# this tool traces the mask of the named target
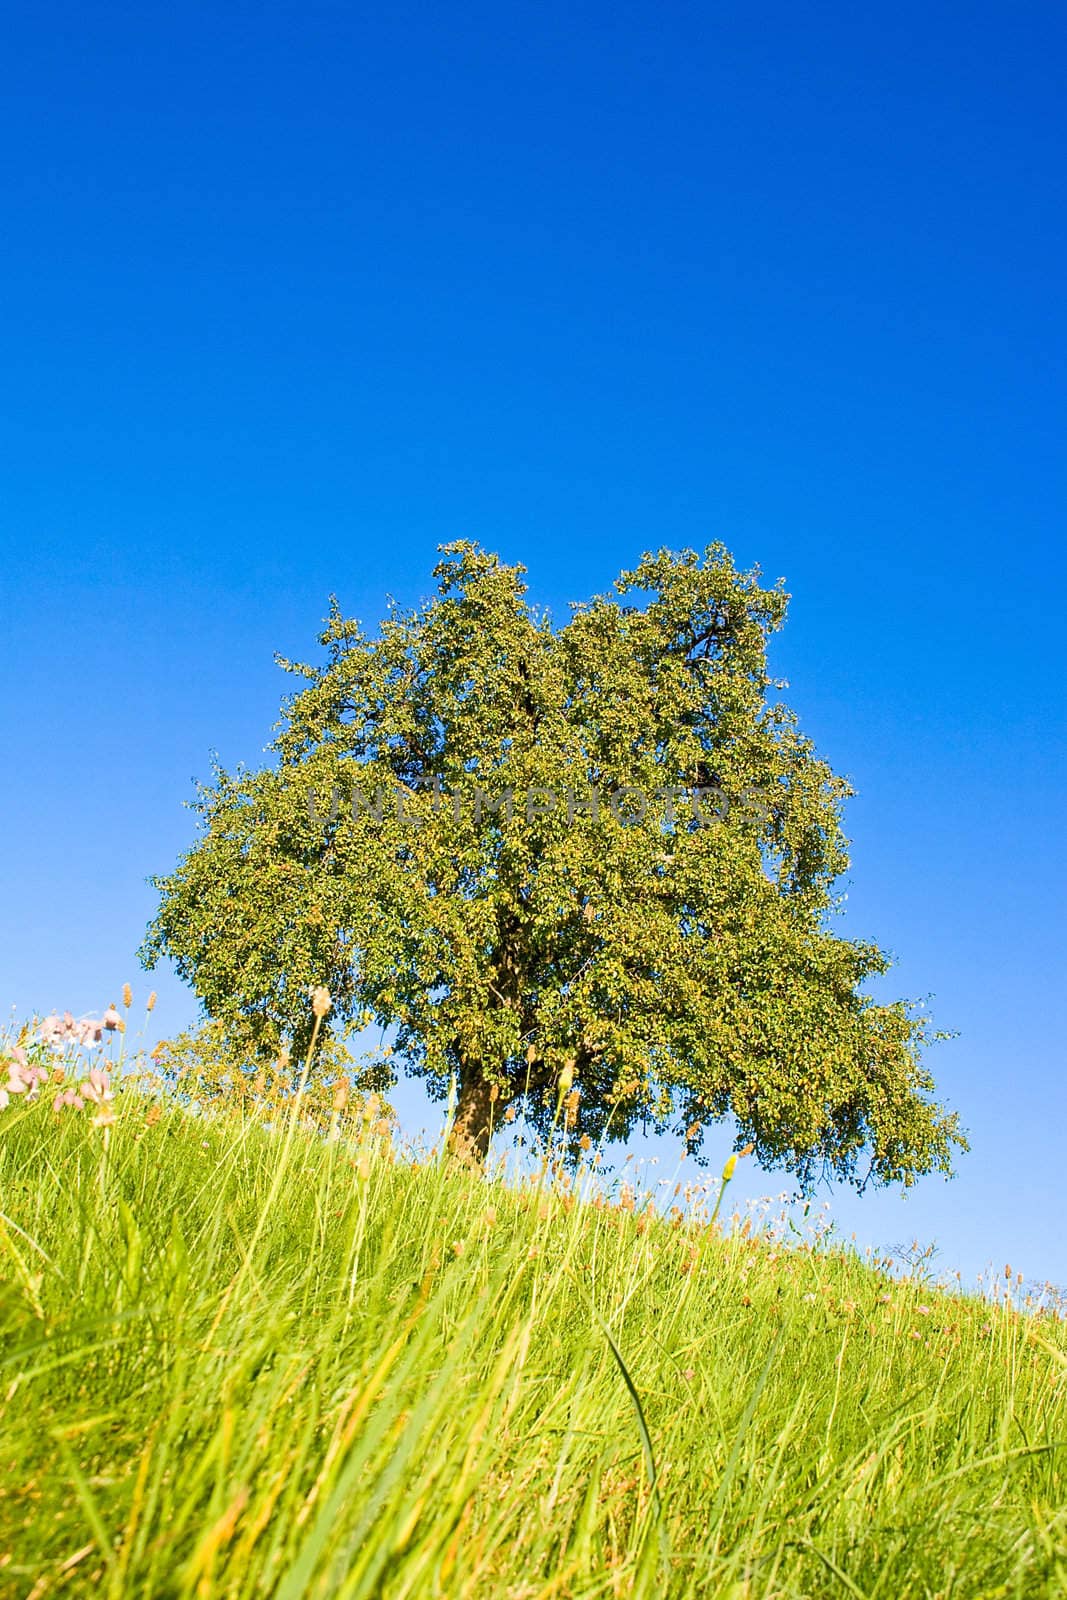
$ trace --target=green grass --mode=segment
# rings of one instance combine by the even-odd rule
[[[754,1239],[575,1201],[560,1185],[541,1193],[296,1132],[288,1141],[237,1115],[202,1121],[127,1092],[107,1137],[85,1112],[54,1115],[48,1101],[0,1112],[0,1593],[13,1596],[202,1597],[610,1597],[1018,1597],[1067,1593],[1067,1352],[1062,1323],[884,1278],[851,1253]]]

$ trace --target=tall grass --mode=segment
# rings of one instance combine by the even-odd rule
[[[842,1250],[781,1245],[604,1201],[583,1203],[559,1180],[516,1187],[435,1161],[401,1160],[366,1121],[352,1140],[267,1130],[243,1113],[197,1118],[129,1091],[116,1096],[114,1125],[53,1113],[50,1101],[9,1107],[0,1120],[0,1593],[13,1596],[198,1597],[481,1597],[721,1596],[731,1600],[833,1595],[889,1600],[1067,1594],[1065,1480],[1067,1352],[1062,1323],[888,1279]]]

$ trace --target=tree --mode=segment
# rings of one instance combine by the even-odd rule
[[[789,711],[768,697],[767,639],[783,622],[788,596],[735,566],[724,547],[650,555],[558,627],[528,603],[522,569],[465,542],[443,546],[435,598],[410,612],[393,606],[374,638],[331,603],[321,666],[279,662],[303,683],[284,703],[271,767],[216,776],[198,791],[199,838],[171,875],[154,880],[162,899],[142,952],[148,964],[167,954],[213,1016],[249,1027],[267,1053],[287,1039],[298,1057],[307,1023],[309,986],[325,982],[334,998],[331,1019],[354,1025],[372,1018],[395,1033],[394,1057],[441,1095],[458,1083],[454,1146],[481,1157],[501,1116],[520,1112],[544,1135],[561,1115],[572,1147],[603,1137],[624,1139],[636,1123],[680,1129],[695,1149],[707,1124],[730,1115],[763,1164],[789,1166],[806,1185],[822,1171],[881,1184],[951,1169],[952,1146],[967,1146],[921,1061],[925,1026],[906,1004],[875,1004],[862,985],[889,965],[877,946],[833,934],[834,882],[848,863],[839,812],[850,787],[821,760]]]

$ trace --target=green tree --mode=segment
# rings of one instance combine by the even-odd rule
[[[817,755],[787,708],[769,698],[766,640],[783,622],[788,596],[735,566],[724,547],[650,555],[557,628],[528,602],[523,571],[466,542],[443,546],[436,596],[412,612],[394,606],[373,638],[331,603],[323,666],[279,662],[304,683],[284,704],[271,767],[226,774],[199,790],[200,837],[169,876],[154,880],[162,898],[143,951],[149,965],[165,953],[197,991],[208,1015],[249,1027],[270,1053],[286,1038],[300,1055],[311,985],[327,984],[340,1023],[374,1019],[395,1033],[395,1058],[441,1095],[458,1083],[455,1147],[484,1156],[493,1124],[519,1110],[543,1134],[560,1116],[572,1142],[625,1137],[636,1124],[679,1127],[695,1147],[707,1123],[731,1115],[764,1164],[789,1166],[805,1184],[827,1170],[861,1183],[902,1182],[949,1167],[953,1145],[964,1145],[956,1117],[939,1106],[921,1059],[925,1027],[905,1004],[877,1005],[861,987],[888,965],[878,947],[830,932],[834,881],[848,863],[839,812],[850,789]]]

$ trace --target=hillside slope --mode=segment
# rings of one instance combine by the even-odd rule
[[[218,1597],[404,1597],[705,1596],[1017,1597],[1067,1593],[1067,1345],[1062,1324],[888,1280],[848,1253],[764,1241],[651,1216],[624,1204],[578,1203],[562,1184],[517,1190],[430,1162],[396,1160],[380,1131],[356,1120],[350,1140],[271,1135],[240,1116],[199,1120],[131,1093],[117,1096],[113,1126],[25,1102],[0,1113],[0,1592],[9,1596]]]

